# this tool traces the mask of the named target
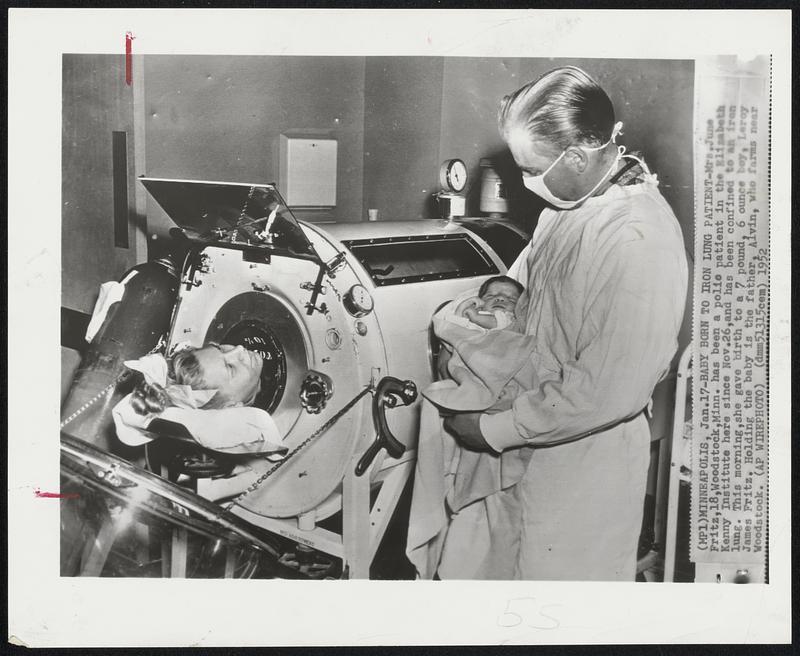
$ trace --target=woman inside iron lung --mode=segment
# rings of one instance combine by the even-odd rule
[[[179,385],[187,385],[196,390],[216,390],[215,394],[203,405],[202,409],[216,409],[253,405],[260,390],[263,357],[260,353],[246,349],[242,346],[210,343],[200,348],[188,348],[175,354],[170,363],[170,377]],[[136,412],[143,415],[161,412],[172,403],[163,387],[143,380],[134,390],[131,405]]]

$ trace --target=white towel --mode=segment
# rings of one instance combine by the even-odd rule
[[[85,339],[87,343],[90,343],[102,325],[111,306],[122,299],[125,288],[125,284],[115,281],[111,281],[101,284],[99,294],[94,307],[92,316],[86,330]]]

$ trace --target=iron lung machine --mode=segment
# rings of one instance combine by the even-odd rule
[[[224,506],[244,522],[333,557],[342,558],[351,577],[365,577],[403,487],[413,469],[420,401],[417,392],[433,381],[435,346],[430,330],[430,317],[442,304],[490,276],[504,273],[527,241],[527,235],[509,224],[494,220],[379,222],[317,225],[297,222],[273,186],[142,178],[143,184],[177,226],[171,231],[186,253],[166,343],[167,353],[180,345],[241,344],[265,358],[256,405],[271,413],[288,451],[285,457],[247,456],[238,460],[229,472],[196,480],[197,495]],[[323,521],[341,512],[341,523],[333,530]]]

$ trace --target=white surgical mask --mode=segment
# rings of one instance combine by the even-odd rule
[[[545,177],[561,159],[566,152],[566,148],[543,173],[537,176],[523,177],[524,186],[550,204],[560,209],[572,209],[579,205],[594,194],[606,178],[616,167],[619,160],[625,152],[624,146],[620,146],[613,163],[592,189],[584,196],[576,200],[565,200],[557,197],[550,191],[545,182]],[[616,122],[609,141],[599,147],[581,147],[586,151],[599,151],[614,143],[617,135],[621,132],[622,122]]]

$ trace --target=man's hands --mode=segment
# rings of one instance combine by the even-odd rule
[[[482,435],[480,428],[480,418],[483,413],[459,413],[454,415],[449,416],[444,419],[444,426],[447,431],[454,435],[461,444],[468,449],[480,451],[489,451],[491,448]]]

